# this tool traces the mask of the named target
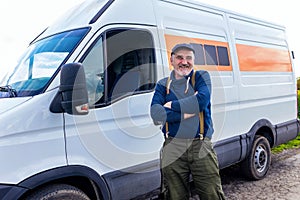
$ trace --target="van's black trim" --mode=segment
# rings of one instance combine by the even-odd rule
[[[300,130],[300,127],[298,119],[297,119],[290,121],[279,124],[278,123],[275,127],[276,131],[276,141],[274,145],[274,146],[278,146],[279,145],[287,142],[296,138]]]
[[[9,199],[13,200],[17,199],[26,193],[29,189],[33,189],[38,187],[44,184],[61,179],[72,177],[84,177],[89,179],[93,181],[98,187],[103,198],[104,199],[110,199],[110,194],[106,184],[102,177],[98,173],[91,169],[84,166],[74,165],[72,166],[65,166],[52,169],[45,171],[28,178],[16,185],[9,188],[0,185],[0,198],[2,194],[5,198],[3,199]]]
[[[250,151],[252,147],[252,145],[255,135],[259,133],[266,137],[269,141],[271,144],[275,142],[271,142],[276,138],[276,134],[275,127],[269,121],[265,119],[260,119],[262,120],[257,121],[251,128],[249,132],[219,141],[214,144],[214,148],[217,154],[219,163],[220,169],[222,169],[234,164],[242,161],[246,158]],[[260,132],[264,129],[265,133]]]
[[[15,185],[4,184],[0,184],[0,199],[2,200],[6,199],[13,200],[17,200],[23,194],[28,190],[25,188],[20,187]]]
[[[241,160],[242,158],[242,149],[244,148],[242,145],[241,139],[243,139],[239,136],[241,135],[230,138],[217,142],[214,144],[214,148],[216,152],[218,159],[219,163],[219,167],[222,169],[227,167]],[[246,134],[242,137],[245,138],[247,138],[245,136]]]
[[[106,10],[114,1],[115,0],[109,0],[98,12],[90,21],[89,24],[92,24],[96,22],[99,18]]]
[[[269,121],[265,119],[261,119],[255,123],[252,127],[249,132],[219,141],[214,144],[214,148],[217,154],[220,167],[222,169],[239,162],[244,160],[248,155],[252,147],[255,135],[261,135],[267,138],[269,142],[271,147],[274,147],[291,140],[296,138],[300,130],[300,127],[298,119],[288,121],[280,124],[274,125]]]
[[[160,160],[156,160],[148,162],[121,170],[114,171],[110,173],[103,175],[103,177],[108,185],[108,186],[112,192],[110,197],[113,199],[131,199],[139,197],[139,199],[143,199],[147,197],[147,195],[151,195],[160,188],[161,181],[160,164]],[[127,187],[123,187],[126,185]]]

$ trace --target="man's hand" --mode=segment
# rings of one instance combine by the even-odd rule
[[[184,113],[184,119],[187,119],[195,116],[195,113],[191,114],[187,113]],[[171,109],[171,107],[172,101],[170,101],[166,103],[165,102],[164,107]]]
[[[170,101],[166,103],[165,102],[164,107],[171,109],[171,107],[172,101]]]
[[[184,119],[187,119],[195,116],[195,114],[184,113]]]

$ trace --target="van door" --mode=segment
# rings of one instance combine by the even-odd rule
[[[83,64],[86,73],[87,87],[89,98],[90,113],[85,116],[70,116],[66,113],[66,128],[68,160],[69,164],[87,165],[95,170],[106,179],[114,199],[129,199],[151,191],[160,186],[159,155],[164,140],[159,127],[154,126],[149,113],[150,109],[150,104],[158,74],[162,73],[157,67],[157,60],[158,56],[155,48],[157,41],[155,34],[155,29],[136,27],[119,28],[115,26],[105,30],[95,39],[79,61]]]

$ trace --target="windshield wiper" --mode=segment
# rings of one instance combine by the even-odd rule
[[[15,89],[14,89],[9,85],[5,86],[0,86],[0,92],[7,92],[9,95],[9,97],[17,97],[17,93]]]

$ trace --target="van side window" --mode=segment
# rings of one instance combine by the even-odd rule
[[[204,45],[204,47],[206,54],[205,52],[206,64],[209,65],[218,65],[216,50],[215,46],[209,45]]]
[[[195,50],[195,64],[198,65],[207,65],[230,66],[228,51],[227,47],[222,46],[218,46],[203,44],[191,43],[191,44]]]
[[[85,71],[87,87],[89,102],[90,105],[94,105],[99,100],[104,98],[104,89],[105,85],[104,80],[104,57],[102,37],[100,37],[94,44],[82,62]]]
[[[106,76],[108,80],[107,83],[107,101],[113,101],[124,96],[147,91],[154,89],[155,83],[155,61],[154,46],[152,36],[148,31],[137,29],[132,29],[126,30],[111,30],[106,33],[107,61],[107,71]]]
[[[98,106],[104,106],[125,97],[139,93],[148,92],[154,89],[156,81],[155,70],[156,66],[154,45],[151,33],[145,30],[137,29],[114,29],[108,31],[102,35],[101,44],[102,42],[102,52],[97,50],[99,56],[103,58],[104,62],[100,61],[96,54],[92,56],[86,56],[85,60],[83,62],[84,67],[86,63],[90,63],[86,59],[92,59],[97,60],[98,70],[94,75],[99,74],[99,84],[94,84],[94,92],[88,92],[92,95],[91,99],[96,98],[89,103]],[[88,54],[94,54],[92,49]],[[102,63],[106,63],[104,67],[101,67]],[[93,48],[97,48],[96,44]]]
[[[192,45],[195,51],[195,64],[200,65],[205,65],[204,52],[203,45],[201,44],[197,44],[193,43],[190,45]]]
[[[227,48],[225,47],[218,46],[217,49],[219,61],[219,65],[225,66],[229,66],[230,65],[228,53]]]

